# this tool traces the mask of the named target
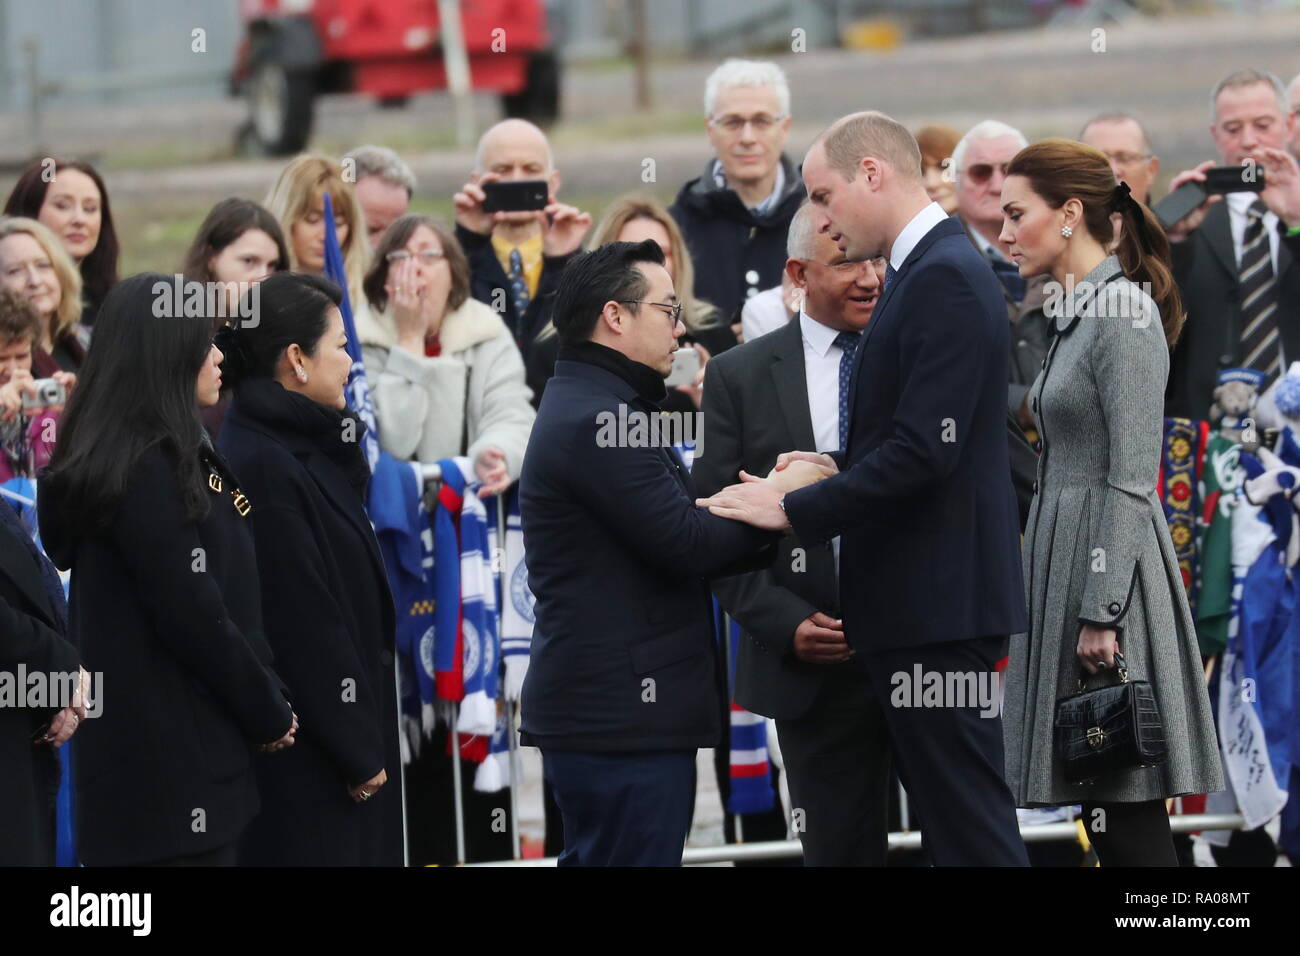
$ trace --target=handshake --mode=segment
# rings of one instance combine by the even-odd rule
[[[740,474],[741,482],[721,489],[711,497],[696,499],[696,506],[708,508],[711,514],[744,522],[765,530],[785,530],[790,527],[780,501],[784,495],[837,474],[838,468],[833,459],[824,454],[797,451],[780,454],[774,467],[766,477],[760,478],[741,470]]]

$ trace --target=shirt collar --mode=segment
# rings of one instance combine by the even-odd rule
[[[972,227],[968,227],[968,231],[977,246],[985,257],[996,261],[999,260],[1005,262],[1009,261],[1000,248],[986,238]]]
[[[889,254],[889,263],[897,273],[901,269],[903,264],[917,244],[934,226],[947,219],[948,215],[938,203],[931,201],[911,219],[896,239]]]
[[[1248,215],[1248,210],[1260,196],[1256,193],[1244,191],[1227,193],[1224,198],[1233,213],[1244,217]],[[1275,217],[1270,209],[1265,214],[1264,218],[1268,223],[1270,215]]]
[[[826,357],[839,333],[835,330],[819,322],[805,312],[801,310],[799,314],[799,320],[802,334],[806,344],[819,356]]]
[[[775,181],[771,193],[755,207],[749,207],[751,212],[757,215],[764,215],[769,212],[784,190],[785,184],[784,162],[778,162]],[[729,188],[722,165],[720,160],[714,159],[713,176],[715,184],[720,188]]]

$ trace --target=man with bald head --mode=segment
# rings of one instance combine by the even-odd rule
[[[533,339],[548,321],[548,302],[556,288],[562,269],[578,250],[592,222],[590,214],[556,201],[561,182],[546,135],[535,125],[522,119],[506,119],[486,130],[478,144],[474,174],[454,197],[455,234],[470,263],[472,296],[498,310],[526,359]],[[548,186],[548,203],[544,210],[484,212],[485,183],[520,180],[543,180]]]
[[[1080,133],[1079,140],[1105,154],[1109,160],[1116,179],[1127,183],[1134,197],[1150,206],[1150,192],[1160,166],[1159,158],[1152,151],[1145,129],[1135,117],[1125,113],[1109,113],[1096,116],[1087,122]]]
[[[770,480],[750,476],[702,501],[713,513],[771,530],[791,530],[810,545],[841,537],[839,602],[852,660],[884,714],[900,775],[921,820],[923,843],[936,865],[1027,865],[1011,793],[1006,783],[995,666],[1010,634],[1027,629],[1016,500],[1010,477],[1005,417],[1009,333],[1000,285],[957,221],[926,195],[918,144],[903,125],[876,111],[845,116],[819,137],[805,156],[801,174],[823,230],[851,262],[887,256],[886,284],[859,344],[840,396],[848,416],[843,447],[830,455],[801,451],[779,457],[778,470],[794,459],[812,460],[837,473],[813,485],[787,494]]]
[[[840,617],[837,574],[838,544],[810,547],[796,536],[786,536],[770,568],[713,581],[713,594],[743,630],[735,666],[735,701],[746,710],[775,719],[793,807],[803,810],[798,831],[806,866],[884,866],[887,847],[888,743],[884,720],[859,671],[845,663],[850,655]],[[796,318],[777,330],[712,358],[703,391],[704,455],[695,459],[692,476],[697,494],[708,495],[737,480],[740,471],[767,475],[780,453],[794,447],[830,451],[842,448],[839,378],[845,374],[883,286],[884,259],[850,262],[826,233],[817,233],[817,212],[806,202],[794,214],[787,236],[787,267],[800,307]]]

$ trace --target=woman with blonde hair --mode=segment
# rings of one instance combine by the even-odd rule
[[[0,217],[0,285],[23,296],[36,310],[40,318],[39,336],[33,347],[32,372],[36,378],[69,378],[63,384],[69,389],[84,360],[89,342],[89,331],[80,324],[82,308],[82,276],[57,237],[38,221],[24,217]]]
[[[694,266],[681,231],[676,222],[661,204],[647,195],[633,193],[614,199],[588,241],[588,250],[616,241],[638,242],[647,239],[654,239],[664,252],[666,269],[672,279],[678,302],[683,305],[681,319],[687,330],[681,340],[682,346],[693,346],[700,355],[700,368],[693,383],[676,386],[662,405],[667,410],[694,411],[699,407],[705,365],[710,357],[737,344],[736,335],[715,306],[694,295]],[[528,364],[528,381],[538,403],[545,381],[551,377],[558,348],[553,326],[549,320],[530,353]]]
[[[1006,680],[1004,727],[1007,781],[1021,807],[1083,805],[1084,822],[1102,865],[1177,866],[1164,800],[1223,789],[1223,777],[1195,629],[1156,485],[1163,439],[1163,408],[1170,347],[1178,337],[1185,314],[1169,267],[1169,242],[1153,214],[1116,181],[1105,155],[1078,142],[1052,138],[1023,148],[1010,162],[1001,196],[1005,223],[1000,237],[1024,278],[1049,274],[1057,289],[1045,308],[1055,336],[1042,369],[1028,396],[1042,444],[1036,489],[1022,543],[1030,632],[1012,637]],[[1119,766],[1082,782],[1068,774],[1054,738],[1055,707],[1096,674],[1098,687],[1116,674],[1152,684],[1168,750],[1163,764]],[[1122,216],[1123,230],[1112,253],[1112,214]]]
[[[339,160],[317,155],[303,154],[293,159],[284,167],[263,204],[280,223],[288,243],[292,270],[318,275],[324,274],[325,236],[323,197],[328,191],[332,201],[336,232],[343,257],[350,304],[355,314],[365,307],[363,283],[371,259],[364,218],[352,185],[343,179]]]

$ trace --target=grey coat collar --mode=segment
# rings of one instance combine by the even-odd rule
[[[1105,258],[1084,277],[1075,281],[1073,287],[1067,286],[1054,295],[1049,295],[1044,308],[1051,321],[1054,332],[1059,335],[1069,332],[1081,316],[1092,313],[1092,304],[1100,288],[1106,283],[1124,275],[1117,256],[1111,255]]]

